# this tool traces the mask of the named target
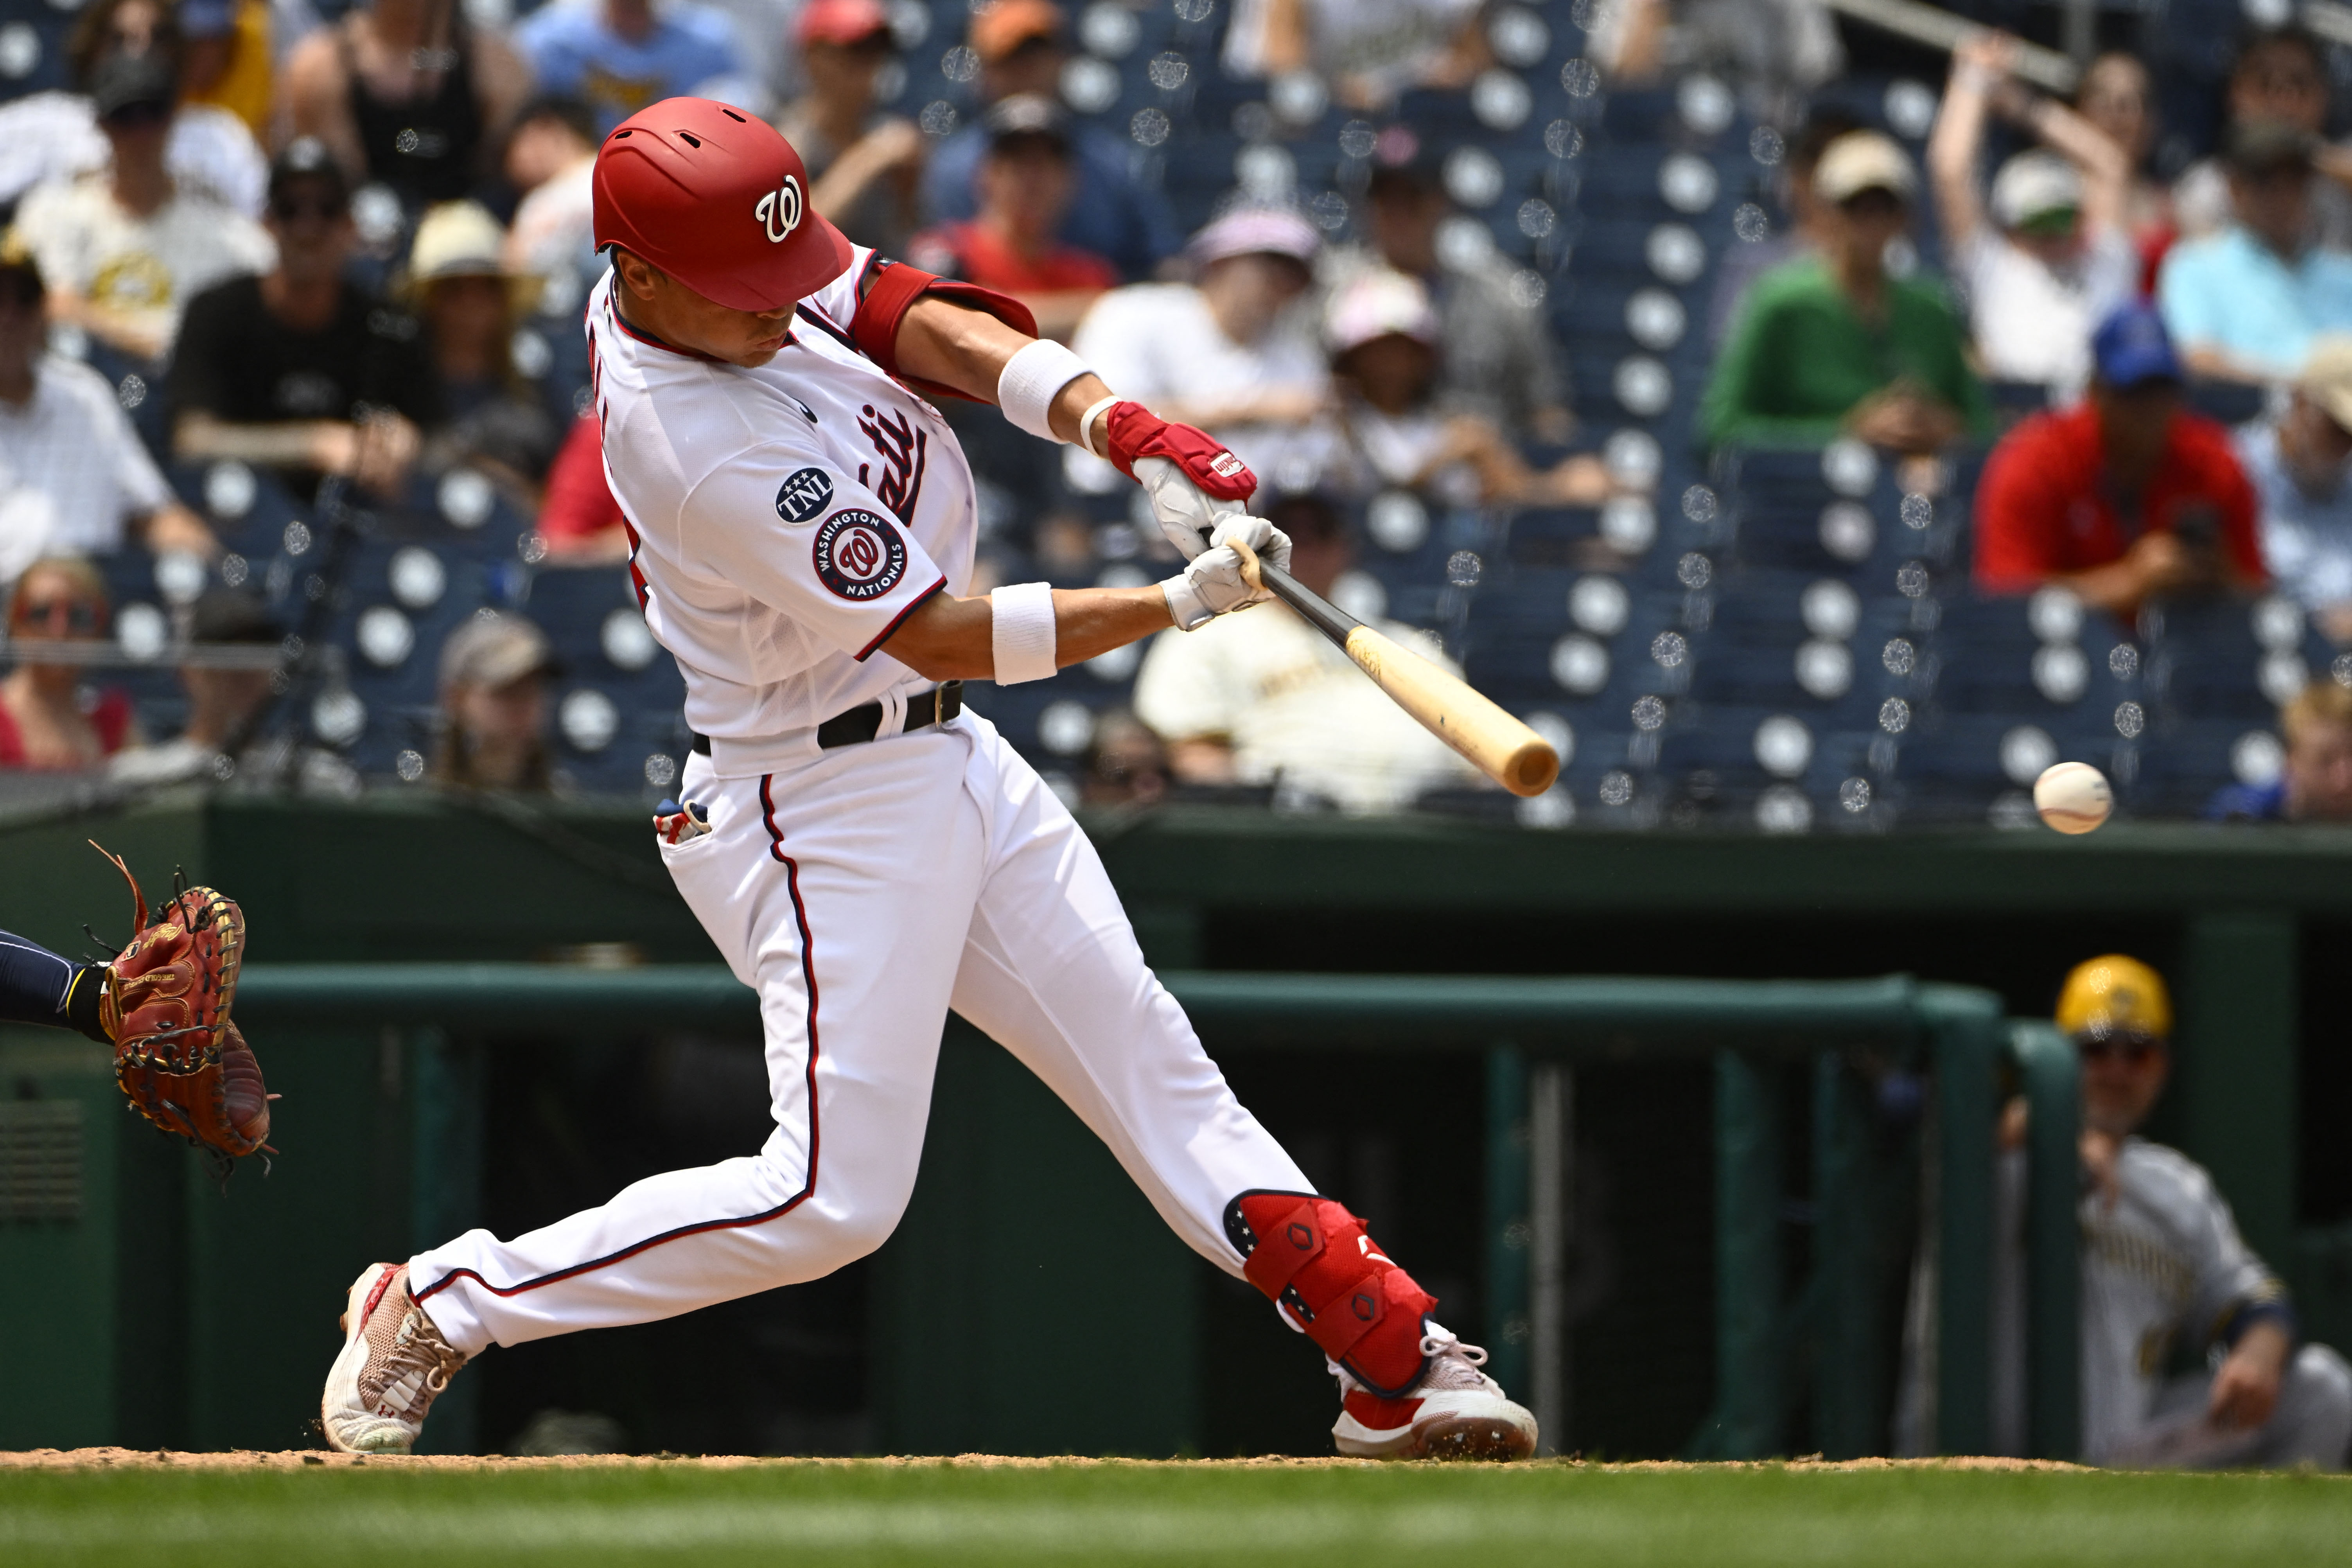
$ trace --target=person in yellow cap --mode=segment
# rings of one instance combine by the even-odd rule
[[[2209,1173],[2181,1152],[2137,1135],[2167,1084],[2174,1012],[2162,977],[2137,959],[2113,953],[2079,963],[2064,981],[2055,1016],[2082,1058],[2083,1151],[2081,1361],[2084,1457],[2096,1464],[2140,1467],[2232,1468],[2301,1464],[2341,1469],[2352,1435],[2352,1368],[2330,1347],[2297,1343],[2295,1321],[2283,1286],[2244,1243]],[[2199,1363],[2197,1370],[2169,1373],[2169,1363],[2184,1353]],[[2213,1350],[2222,1352],[2210,1371],[2203,1365]]]

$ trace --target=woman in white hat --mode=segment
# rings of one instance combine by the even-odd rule
[[[1496,502],[1557,506],[1597,506],[1611,489],[1604,466],[1589,453],[1570,457],[1549,470],[1534,470],[1488,419],[1447,409],[1438,397],[1440,323],[1428,292],[1419,279],[1381,268],[1361,274],[1334,292],[1325,312],[1324,332],[1338,395],[1330,426],[1335,434],[1329,483],[1359,498],[1386,488],[1430,489],[1449,504]]]
[[[434,470],[464,464],[478,468],[521,504],[531,506],[564,432],[538,387],[518,371],[514,355],[518,323],[538,295],[540,279],[509,271],[502,258],[505,234],[494,216],[469,200],[430,207],[417,227],[406,274],[409,299],[425,328],[427,350],[440,380],[447,424],[428,437],[424,462]]]

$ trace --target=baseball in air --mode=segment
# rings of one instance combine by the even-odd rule
[[[2113,794],[2107,779],[2095,768],[2081,762],[2062,762],[2043,771],[2033,786],[2033,801],[2042,820],[2053,829],[2071,835],[2087,834],[2101,826],[2113,811]]]

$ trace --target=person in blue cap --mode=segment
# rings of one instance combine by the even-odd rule
[[[2135,301],[2111,311],[2092,335],[2093,378],[2084,399],[2072,407],[2036,415],[2017,426],[1990,455],[1976,494],[1975,582],[1981,592],[2023,594],[2050,584],[2065,587],[2094,606],[2128,616],[2149,596],[2261,583],[2265,576],[2255,530],[2255,498],[2221,425],[2187,410],[2182,398],[2183,368],[2160,315],[2146,302]]]

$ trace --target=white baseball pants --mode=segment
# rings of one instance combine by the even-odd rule
[[[829,752],[793,773],[723,780],[697,754],[681,783],[681,796],[708,805],[713,832],[661,850],[682,893],[740,979],[760,991],[775,1130],[758,1154],[635,1182],[604,1205],[506,1242],[479,1228],[410,1259],[410,1285],[448,1342],[468,1354],[577,1330],[643,1322],[826,1274],[878,1247],[900,1219],[917,1173],[942,1028],[950,1007],[1013,1052],[1099,1135],[1166,1220],[1194,1250],[1236,1277],[1242,1261],[1223,1234],[1223,1207],[1246,1189],[1311,1190],[1295,1163],[1234,1098],[1179,1007],[1149,970],[1095,849],[1052,792],[985,721],[969,713],[947,725]]]

